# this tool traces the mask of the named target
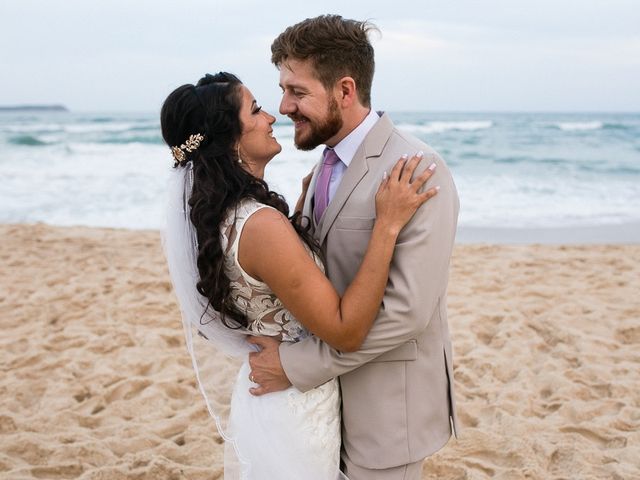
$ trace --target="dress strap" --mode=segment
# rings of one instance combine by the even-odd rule
[[[235,228],[234,237],[230,250],[230,252],[233,256],[235,263],[244,277],[249,279],[255,282],[259,281],[247,274],[241,266],[238,259],[239,243],[243,229],[248,219],[256,212],[264,208],[274,208],[270,206],[263,204],[251,199],[240,204],[236,210],[236,218],[234,228]]]

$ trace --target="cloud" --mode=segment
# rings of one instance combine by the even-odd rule
[[[172,87],[197,80],[204,71],[228,70],[237,73],[266,107],[276,106],[280,98],[276,71],[269,61],[271,40],[287,26],[319,13],[334,12],[349,18],[371,18],[382,32],[373,36],[377,65],[375,86],[380,103],[391,109],[420,108],[455,109],[534,109],[543,103],[556,109],[585,108],[640,109],[640,94],[635,84],[640,76],[640,11],[635,0],[566,0],[508,1],[504,0],[429,2],[418,0],[396,0],[389,4],[357,0],[348,3],[332,0],[315,5],[277,0],[268,4],[254,0],[223,2],[216,0],[186,0],[182,3],[152,0],[93,2],[78,0],[24,0],[3,4],[0,20],[0,43],[12,46],[0,50],[0,67],[11,74],[0,77],[0,103],[31,102],[65,102],[73,109],[154,110]],[[604,96],[602,88],[613,85]]]
[[[400,56],[404,57],[427,54],[452,48],[453,44],[441,38],[419,31],[395,30],[385,30],[382,38],[377,41],[373,41],[377,56],[386,56],[395,57]]]

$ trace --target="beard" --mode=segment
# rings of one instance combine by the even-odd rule
[[[302,119],[306,120],[310,130],[306,135],[300,132],[296,131],[294,139],[294,143],[297,148],[304,151],[312,150],[332,137],[343,127],[343,120],[336,99],[332,97],[328,104],[328,112],[326,117],[319,121],[314,121],[302,116],[292,117],[293,121]]]

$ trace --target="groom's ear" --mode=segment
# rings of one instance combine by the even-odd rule
[[[356,84],[353,78],[348,76],[340,78],[337,83],[338,95],[338,101],[339,105],[343,108],[347,108],[351,107],[354,103],[358,101],[357,93]]]

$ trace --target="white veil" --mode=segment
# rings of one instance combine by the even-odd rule
[[[200,278],[197,266],[197,255],[198,251],[196,231],[190,219],[190,208],[188,204],[193,184],[193,164],[190,160],[185,166],[178,166],[169,174],[166,220],[166,226],[162,234],[162,242],[173,287],[179,303],[187,348],[191,358],[199,388],[205,400],[208,411],[215,421],[219,433],[225,441],[225,469],[238,462],[245,463],[240,459],[234,440],[228,432],[229,407],[237,372],[243,360],[250,351],[255,351],[254,347],[246,341],[247,332],[243,330],[234,330],[223,325],[219,314],[197,290],[196,285]]]
[[[198,293],[196,285],[200,278],[197,266],[197,236],[190,218],[190,208],[188,204],[193,184],[193,162],[187,162],[185,166],[175,167],[169,176],[166,226],[162,236],[164,250],[174,290],[179,302],[187,347],[190,354],[198,385],[210,414],[214,418],[219,434],[225,442],[224,463],[224,478],[250,478],[251,463],[240,455],[236,439],[239,434],[231,432],[239,418],[229,416],[234,387],[248,391],[249,382],[246,362],[247,354],[258,349],[246,342],[248,331],[231,329],[223,325],[219,314],[209,305],[207,299]],[[250,424],[251,434],[242,438],[243,449],[247,447],[247,440],[254,443],[249,451],[260,452],[278,459],[277,472],[265,473],[259,478],[283,478],[281,469],[286,469],[286,478],[325,479],[329,477],[314,471],[295,473],[305,465],[314,465],[315,458],[303,457],[305,449],[289,440],[296,437],[289,431],[299,431],[300,425],[291,422],[290,408],[283,408],[282,398],[288,401],[288,392],[279,392],[251,399],[251,405],[239,403],[235,405],[245,426]],[[347,479],[339,472],[337,462],[330,478]],[[247,395],[238,395],[240,403]],[[279,425],[278,429],[271,428],[274,423]]]

